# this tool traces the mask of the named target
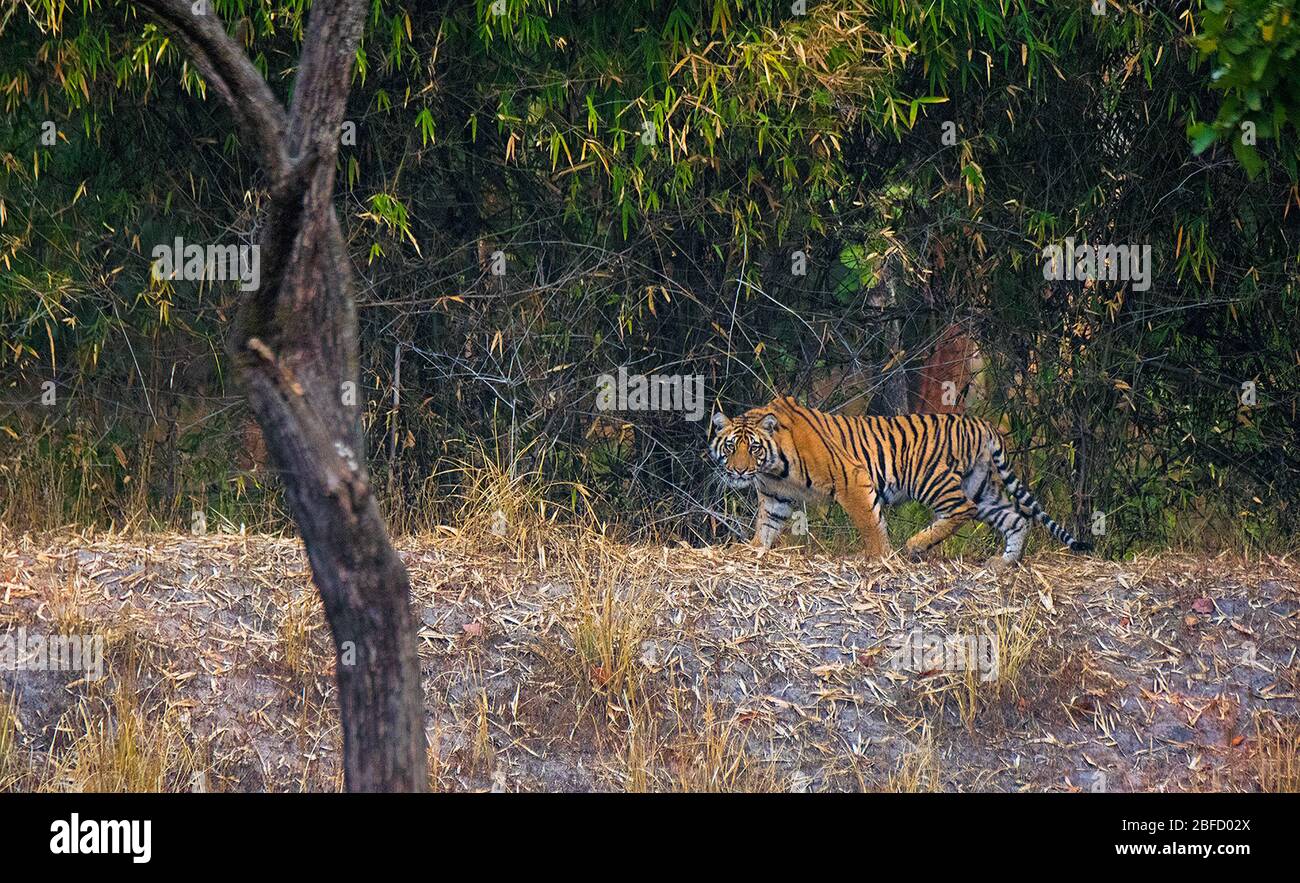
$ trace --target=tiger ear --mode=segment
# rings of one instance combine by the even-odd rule
[[[715,433],[724,429],[730,422],[720,408],[713,412],[711,420],[711,425]]]
[[[768,414],[764,416],[761,425],[763,430],[769,433],[775,432],[779,427],[779,422],[775,414]]]

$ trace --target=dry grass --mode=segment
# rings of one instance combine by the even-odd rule
[[[509,454],[480,445],[465,459],[455,462],[449,473],[431,478],[452,477],[458,489],[453,498],[455,535],[466,541],[488,545],[519,560],[531,556],[535,545],[549,535],[559,532],[582,534],[601,533],[590,505],[593,493],[582,484],[555,481],[546,477],[544,463],[532,459],[533,445]],[[569,505],[563,506],[553,502],[566,497]]]
[[[974,665],[948,678],[962,721],[972,730],[981,711],[1004,702],[1020,700],[1020,687],[1033,659],[1033,652],[1044,632],[1038,618],[1040,606],[1032,600],[1010,605],[1003,603],[993,610],[978,612],[969,618],[965,634],[986,642],[991,651],[992,667],[985,671]]]
[[[318,680],[322,659],[329,654],[323,643],[326,626],[319,614],[320,604],[318,596],[307,587],[294,587],[294,590],[281,591],[276,599],[279,612],[276,628],[277,640],[270,650],[270,659],[279,666],[287,681],[293,688],[301,690],[308,688]]]
[[[1260,790],[1267,793],[1300,793],[1300,724],[1295,719],[1281,720],[1269,715],[1266,724],[1257,717],[1257,750],[1258,780]]]
[[[643,648],[651,635],[659,593],[655,581],[647,580],[627,558],[614,553],[606,544],[593,544],[594,553],[584,554],[582,543],[564,545],[555,553],[552,573],[567,585],[569,592],[556,604],[553,613],[560,628],[547,633],[539,643],[539,652],[555,666],[558,678],[573,685],[579,711],[599,707],[608,715],[626,714],[644,700],[646,687]]]
[[[714,705],[712,701],[706,700],[696,714],[683,713],[678,705],[675,717],[677,736],[660,757],[667,757],[670,774],[669,788],[681,792],[749,792],[768,793],[782,790],[775,764],[755,756],[749,748],[752,725],[727,714]]]
[[[904,752],[899,759],[894,770],[888,775],[883,791],[895,793],[929,793],[941,790],[940,758],[935,746],[929,727],[924,725],[920,731],[915,744]]]
[[[95,708],[96,703],[82,703],[60,730],[69,740],[63,749],[54,753],[40,787],[79,792],[155,792],[167,790],[189,790],[200,767],[195,752],[188,746],[176,707],[145,711],[140,698],[127,682],[119,682],[102,708]]]
[[[21,780],[19,773],[20,765],[16,708],[16,698],[10,695],[0,693],[0,791],[14,790]]]
[[[1100,769],[1113,790],[1294,790],[1297,711],[1294,652],[1300,624],[1296,566],[1290,559],[1170,556],[1121,563],[1044,553],[1004,576],[953,560],[868,562],[779,549],[760,558],[742,548],[627,545],[522,493],[503,532],[482,515],[501,506],[488,483],[457,525],[399,543],[412,577],[426,687],[431,786],[439,790],[771,791],[776,790],[1076,790]],[[104,682],[79,682],[74,674],[0,673],[0,695],[16,694],[17,715],[0,716],[0,788],[331,791],[341,786],[328,633],[297,541],[276,537],[70,534],[19,537],[0,549],[0,629],[84,630],[107,635],[109,666]],[[894,648],[911,630],[942,637],[984,634],[996,650],[997,670],[900,667]]]

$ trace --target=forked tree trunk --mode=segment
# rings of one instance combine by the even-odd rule
[[[261,427],[303,540],[335,642],[346,787],[354,791],[415,791],[427,788],[422,692],[408,574],[391,544],[371,490],[360,421],[357,325],[349,259],[333,205],[336,153],[365,6],[360,0],[315,0],[311,10],[289,112],[284,109],[208,3],[194,5],[188,0],[141,0],[178,38],[213,90],[230,106],[245,142],[254,149],[268,180],[270,203],[259,241],[262,282],[242,303],[228,343],[236,372]]]

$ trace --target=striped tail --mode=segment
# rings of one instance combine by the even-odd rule
[[[995,436],[991,441],[989,450],[1004,485],[1006,489],[1023,509],[1047,528],[1057,540],[1075,552],[1088,552],[1093,550],[1093,545],[1076,539],[1049,516],[1037,501],[1013,474],[1008,465],[1000,442]]]

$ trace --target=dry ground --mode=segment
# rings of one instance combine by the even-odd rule
[[[414,583],[428,711],[432,786],[441,790],[1296,790],[1300,785],[1300,659],[1300,572],[1292,559],[1166,556],[1119,563],[1039,551],[1015,571],[996,576],[970,561],[875,562],[778,550],[758,559],[744,549],[626,546],[555,526],[548,533],[506,540],[444,533],[400,543]],[[96,683],[65,673],[0,671],[0,789],[335,790],[341,785],[329,639],[297,540],[265,537],[67,535],[11,538],[0,545],[0,633],[101,634],[107,641],[107,676]],[[923,637],[983,636],[997,651],[996,677],[928,657],[899,659],[899,642],[914,632]]]

